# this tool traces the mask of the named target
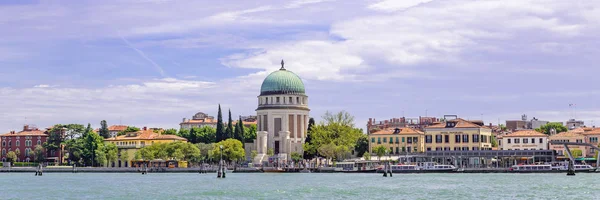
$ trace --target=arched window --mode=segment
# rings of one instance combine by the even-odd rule
[[[25,156],[29,156],[30,154],[30,148],[26,148],[25,151]]]
[[[12,141],[9,141],[8,144],[9,148],[12,144]]]
[[[4,140],[2,143],[2,147],[6,146],[6,142]]]
[[[41,140],[37,140],[37,145],[41,145]]]
[[[2,155],[5,156],[6,154],[6,149],[3,149],[2,151]]]
[[[20,146],[20,141],[17,140],[16,142],[16,146]]]

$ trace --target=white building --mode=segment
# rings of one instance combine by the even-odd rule
[[[213,116],[210,116],[202,112],[198,112],[193,116],[191,120],[189,119],[183,118],[182,124],[181,122],[180,125],[180,129],[187,130],[187,129],[196,128],[200,128],[206,126],[213,127],[211,128],[216,128],[217,123],[217,119],[216,121]]]
[[[499,144],[500,150],[548,150],[548,135],[532,130],[523,130],[504,135],[503,135],[501,139]]]
[[[308,97],[305,93],[304,85],[300,77],[292,72],[285,69],[283,61],[280,69],[268,75],[262,83],[260,95],[258,96],[257,121],[257,138],[254,143],[256,147],[257,155],[254,159],[254,163],[262,163],[268,160],[268,152],[270,148],[278,158],[284,160],[289,160],[291,152],[303,153],[303,149],[302,145],[305,139],[309,116]]]

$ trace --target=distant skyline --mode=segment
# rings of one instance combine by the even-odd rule
[[[586,126],[600,125],[599,53],[600,25],[600,1],[537,1],[371,0],[301,0],[285,1],[275,0],[241,1],[108,0],[100,1],[9,0],[0,2],[0,65],[0,133],[22,129],[22,124],[35,124],[41,128],[61,123],[90,123],[96,128],[103,119],[111,125],[120,123],[137,126],[178,128],[182,118],[191,118],[197,111],[216,116],[218,103],[222,105],[225,119],[230,108],[233,115],[254,115],[262,79],[279,68],[281,59],[285,60],[286,68],[298,74],[305,83],[312,117],[318,120],[328,110],[333,112],[345,110],[354,115],[357,128],[365,128],[368,118],[383,120],[396,117],[441,116],[451,114],[467,119],[483,119],[486,124],[521,118],[522,113],[543,120],[564,122],[571,118],[585,121]]]

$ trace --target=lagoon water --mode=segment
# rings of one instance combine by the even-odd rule
[[[537,199],[600,199],[600,174],[578,174],[574,177],[568,177],[563,174],[396,174],[390,178],[383,178],[381,174],[241,174],[228,173],[226,179],[217,179],[215,174],[196,174],[152,173],[145,175],[133,173],[126,174],[62,173],[46,173],[41,177],[36,177],[30,173],[1,173],[0,178],[0,199]]]

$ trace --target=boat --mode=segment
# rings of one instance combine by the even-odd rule
[[[398,165],[392,165],[391,167],[392,173],[415,173],[420,171],[420,167],[416,165],[406,165],[400,164]]]
[[[455,166],[451,165],[446,165],[440,164],[433,162],[422,162],[424,163],[419,163],[420,169],[421,170],[429,172],[452,172],[457,170],[457,168]]]
[[[579,172],[595,172],[596,170],[596,168],[595,168],[590,165],[584,164],[586,165],[579,164],[575,164],[574,166],[573,164],[574,171]],[[561,163],[561,164],[553,166],[552,165],[552,170],[557,171],[568,171],[568,164]]]
[[[280,167],[263,167],[262,170],[263,172],[268,173],[281,173],[286,172],[286,170]]]
[[[375,165],[376,162],[370,161],[349,161],[345,162],[340,162],[336,163],[334,168],[334,172],[351,173],[372,173],[377,171],[377,167]]]
[[[546,172],[551,171],[553,170],[552,165],[546,164],[543,164],[539,165],[514,165],[509,168],[509,171],[516,172]]]

